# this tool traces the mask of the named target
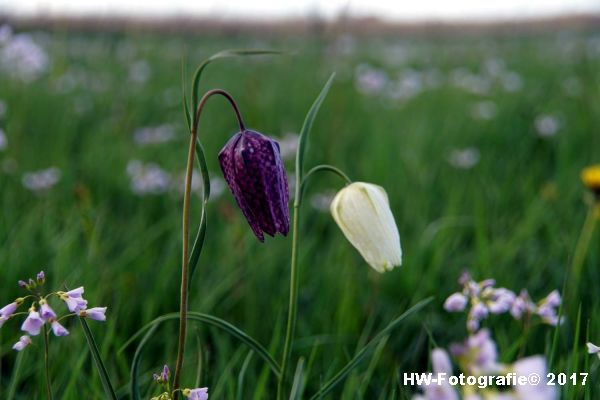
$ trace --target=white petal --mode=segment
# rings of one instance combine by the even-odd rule
[[[372,267],[380,273],[402,264],[402,256],[399,233],[389,205],[387,196],[383,188],[372,184],[357,182],[347,186],[337,194],[331,204],[331,212],[334,219],[346,237]]]

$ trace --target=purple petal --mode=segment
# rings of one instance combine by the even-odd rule
[[[237,203],[248,222],[255,235],[261,242],[264,241],[264,237],[256,219],[245,199],[237,181],[234,158],[234,153],[237,145],[242,137],[242,133],[236,133],[227,143],[220,152],[218,157],[224,177]]]

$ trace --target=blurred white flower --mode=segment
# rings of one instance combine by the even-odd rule
[[[544,357],[540,356],[532,356],[516,361],[513,365],[513,369],[517,376],[523,376],[528,377],[534,374],[541,378],[542,384],[533,384],[529,383],[524,385],[518,385],[514,387],[519,399],[534,400],[552,400],[557,399],[558,394],[555,386],[548,385],[544,384],[547,371],[546,361]]]
[[[5,24],[5,25],[0,26],[0,45],[6,44],[12,37],[13,33],[12,29],[9,25]]]
[[[535,127],[539,136],[545,138],[555,136],[560,128],[560,124],[558,119],[556,116],[547,114],[548,115],[542,115],[538,116],[535,120]]]
[[[131,160],[127,165],[127,172],[130,178],[130,185],[132,192],[138,195],[155,194],[161,194],[167,192],[171,183],[171,176],[156,164],[152,163],[145,164],[138,160]]]
[[[8,141],[5,133],[3,129],[1,127],[0,130],[0,151],[2,151],[6,149],[8,144]]]
[[[598,356],[600,359],[600,347],[599,347],[594,344],[590,342],[589,342],[586,344],[589,355],[590,354],[594,354]]]
[[[283,160],[291,159],[295,157],[297,148],[299,143],[299,135],[295,133],[286,133],[282,138],[278,140],[280,148],[280,153]]]
[[[476,119],[485,120],[489,120],[495,117],[497,113],[497,106],[493,101],[487,100],[485,101],[478,102],[473,105],[471,109],[471,115]]]
[[[473,74],[467,70],[463,68],[457,68],[451,72],[451,82],[453,85],[470,93],[480,95],[485,95],[489,93],[491,87],[491,83],[489,78]]]
[[[519,74],[515,72],[507,72],[501,76],[501,84],[503,88],[506,92],[516,92],[522,89],[524,84],[523,80]]]
[[[429,385],[425,384],[420,387],[423,393],[422,395],[413,396],[413,400],[459,400],[460,398],[458,393],[450,383],[446,379],[438,384],[437,380],[431,382]],[[453,371],[451,362],[449,357],[445,350],[438,348],[432,350],[431,356],[433,373],[438,374],[444,373],[451,376]]]
[[[134,82],[139,83],[144,83],[150,78],[151,74],[151,68],[149,64],[144,60],[140,60],[133,63],[129,66],[129,79]]]
[[[327,192],[317,193],[311,196],[310,201],[311,206],[315,209],[322,212],[327,212],[329,209],[332,201],[335,196],[335,192],[331,191],[325,191]]]
[[[46,169],[30,172],[25,173],[22,178],[22,183],[24,187],[32,191],[36,192],[40,192],[45,191],[51,188],[58,183],[61,177],[61,172],[59,168],[55,167],[51,167]]]
[[[503,59],[497,58],[490,58],[485,61],[484,65],[484,69],[487,74],[492,77],[500,77],[505,70],[505,63]]]
[[[398,79],[389,85],[388,97],[394,100],[407,100],[419,94],[423,89],[423,83],[421,73],[411,69],[407,69],[400,75]]]
[[[478,149],[473,147],[468,147],[468,148],[452,150],[448,157],[448,161],[450,164],[452,166],[459,169],[470,169],[477,165],[480,159],[480,153]]]
[[[384,90],[390,80],[387,75],[383,70],[375,68],[367,64],[359,64],[355,70],[355,84],[358,91],[363,94],[367,95],[371,95],[380,93]]]
[[[155,144],[164,143],[173,140],[175,137],[175,127],[171,124],[163,124],[156,126],[148,127],[144,127],[137,129],[134,133],[134,140],[138,145],[142,146],[151,144]]]
[[[14,78],[29,82],[33,81],[46,72],[49,66],[49,59],[46,53],[42,47],[35,43],[32,37],[26,34],[19,34],[14,36],[0,47],[0,67],[9,75]]]

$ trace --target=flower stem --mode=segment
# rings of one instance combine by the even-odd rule
[[[226,98],[233,107],[241,132],[245,129],[241,114],[238,107],[231,95],[225,91],[220,89],[214,89],[205,93],[198,105],[193,121],[188,152],[185,182],[185,186],[183,206],[182,236],[183,240],[182,251],[182,262],[180,296],[180,313],[178,344],[178,349],[175,372],[173,381],[174,399],[175,400],[179,397],[179,391],[186,339],[187,325],[188,299],[189,259],[189,223],[190,203],[192,180],[193,168],[196,145],[198,138],[198,127],[201,114],[208,99],[212,96],[218,94]]]
[[[44,323],[44,366],[46,385],[47,399],[52,400],[53,398],[50,379],[49,368],[49,351],[48,328]]]
[[[285,382],[294,335],[297,316],[298,279],[298,227],[300,200],[297,196],[294,205],[293,216],[292,247],[291,264],[290,287],[290,292],[288,308],[288,315],[287,324],[281,368],[281,373],[279,376],[277,392],[277,400],[284,400]]]
[[[593,204],[589,209],[583,226],[576,246],[571,267],[571,271],[574,277],[571,279],[572,285],[569,295],[573,296],[575,295],[574,291],[578,288],[581,279],[582,269],[589,246],[593,235],[596,219],[596,212],[595,207]]]

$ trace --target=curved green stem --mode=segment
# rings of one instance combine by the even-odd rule
[[[51,386],[50,376],[49,369],[49,346],[48,333],[48,329],[46,324],[44,324],[43,334],[44,338],[44,368],[46,384],[47,399],[52,400],[53,398]]]
[[[173,385],[174,390],[179,389],[185,346],[187,326],[188,293],[189,287],[189,268],[190,264],[189,255],[189,222],[190,202],[194,159],[198,137],[198,126],[200,117],[206,103],[211,96],[216,95],[221,95],[227,99],[234,109],[239,126],[242,131],[245,129],[241,115],[237,106],[231,95],[225,91],[220,89],[214,89],[205,93],[198,105],[193,121],[189,147],[187,161],[183,207],[182,236],[183,240],[182,253],[182,263],[180,297],[180,318],[178,344],[178,350]],[[175,396],[175,400],[178,398],[178,392]]]
[[[581,279],[582,269],[585,259],[593,234],[596,221],[596,207],[593,203],[589,208],[587,215],[578,240],[575,250],[571,266],[571,270],[573,274],[571,281],[573,284],[571,288],[570,296],[575,296],[575,291],[578,287]]]
[[[310,178],[315,174],[319,172],[330,172],[338,176],[345,181],[345,184],[348,185],[352,183],[352,181],[343,171],[338,168],[331,165],[323,164],[314,167],[307,172],[301,183],[300,196],[304,196],[304,191],[308,183]]]
[[[290,291],[288,310],[288,315],[283,354],[281,365],[281,373],[278,380],[277,397],[278,400],[283,400],[284,396],[285,384],[285,380],[287,372],[296,323],[297,313],[298,281],[298,268],[297,264],[298,254],[298,228],[300,201],[298,198],[298,192],[299,186],[297,186],[297,191],[296,199],[294,203],[293,220],[293,230],[291,264]]]

